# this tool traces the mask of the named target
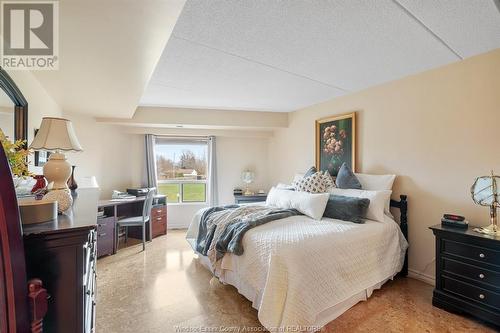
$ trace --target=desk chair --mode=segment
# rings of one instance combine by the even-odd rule
[[[143,251],[145,250],[146,234],[146,222],[150,221],[150,217],[153,200],[154,196],[156,193],[156,188],[150,188],[145,199],[143,207],[143,211],[142,216],[130,217],[119,220],[116,223],[116,240],[118,244],[119,238],[119,227],[125,227],[125,242],[127,242],[128,234],[128,227],[133,226],[142,226],[142,235]]]

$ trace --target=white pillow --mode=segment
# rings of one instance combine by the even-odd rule
[[[370,200],[370,204],[366,213],[366,218],[375,221],[384,222],[384,216],[385,206],[387,202],[389,202],[392,191],[388,190],[378,191],[373,191],[353,189],[344,189],[334,188],[330,190],[331,195],[332,194],[350,197],[367,198]]]
[[[278,189],[273,187],[268,194],[266,202],[266,205],[273,206],[285,209],[289,209],[291,208],[296,209],[300,212],[316,220],[321,220],[329,198],[329,193],[319,193],[315,194],[306,192],[301,192]]]
[[[295,187],[294,186],[290,184],[278,183],[276,186],[277,189],[291,190],[295,190]]]
[[[361,185],[363,190],[379,191],[386,190],[392,190],[392,188],[396,175],[374,175],[370,174],[354,173]]]
[[[363,190],[371,190],[378,191],[387,190],[391,190],[396,177],[396,175],[375,175],[369,174],[355,173],[356,176],[361,185]],[[390,198],[386,201],[385,209],[385,213],[392,217],[392,215],[390,212]]]

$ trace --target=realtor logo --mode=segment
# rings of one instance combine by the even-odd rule
[[[3,39],[1,45],[1,65],[4,69],[19,70],[58,70],[58,1],[1,1],[1,7],[2,11],[1,20],[2,33]]]

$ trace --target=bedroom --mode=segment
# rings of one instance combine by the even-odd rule
[[[58,1],[58,70],[3,68],[30,108],[6,97],[0,113],[0,126],[10,138],[23,138],[37,151],[28,157],[29,172],[51,178],[39,164],[43,152],[55,150],[42,141],[43,117],[67,118],[77,143],[66,154],[78,186],[72,207],[57,216],[57,221],[80,211],[77,205],[91,198],[89,231],[96,229],[97,277],[91,298],[73,299],[58,289],[57,278],[43,274],[55,264],[47,260],[47,268],[33,266],[37,237],[59,230],[51,223],[23,225],[25,262],[21,260],[24,272],[19,281],[40,278],[50,297],[44,323],[47,332],[98,330],[114,332],[260,331],[285,326],[294,329],[351,332],[378,331],[464,331],[493,332],[498,330],[500,286],[499,237],[473,231],[490,224],[490,210],[474,202],[470,190],[476,178],[498,171],[497,141],[500,98],[500,13],[498,0],[428,1],[226,1],[135,1]],[[228,209],[202,216],[205,208],[259,200],[242,209],[254,219],[230,219],[231,228],[219,228],[211,249],[195,254],[191,246],[200,246],[200,225],[223,219]],[[143,199],[112,199],[113,191],[157,187],[151,222],[134,224],[143,212]],[[331,178],[339,189],[313,189],[302,177],[313,165],[336,176],[345,161],[346,184]],[[389,202],[386,192],[401,207],[401,195],[407,195],[408,276],[393,276],[404,268],[405,243],[399,207],[386,208]],[[465,231],[457,227],[440,230],[443,214],[463,215],[471,223]],[[351,222],[353,209],[366,205],[367,194],[371,196],[360,223]],[[57,315],[64,307],[76,307],[74,317]],[[261,217],[277,214],[294,215],[270,221]],[[67,281],[64,288],[82,288],[81,283]],[[270,212],[253,208],[263,206],[283,210]],[[322,217],[331,205],[334,218]],[[368,281],[361,283],[355,272],[362,272]],[[206,266],[217,265],[216,278]],[[2,197],[7,190],[7,180],[2,179]],[[284,271],[294,277],[284,284]]]

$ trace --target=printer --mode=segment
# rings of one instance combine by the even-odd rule
[[[149,190],[148,188],[127,188],[127,193],[129,193],[129,194],[137,197],[146,196]]]

